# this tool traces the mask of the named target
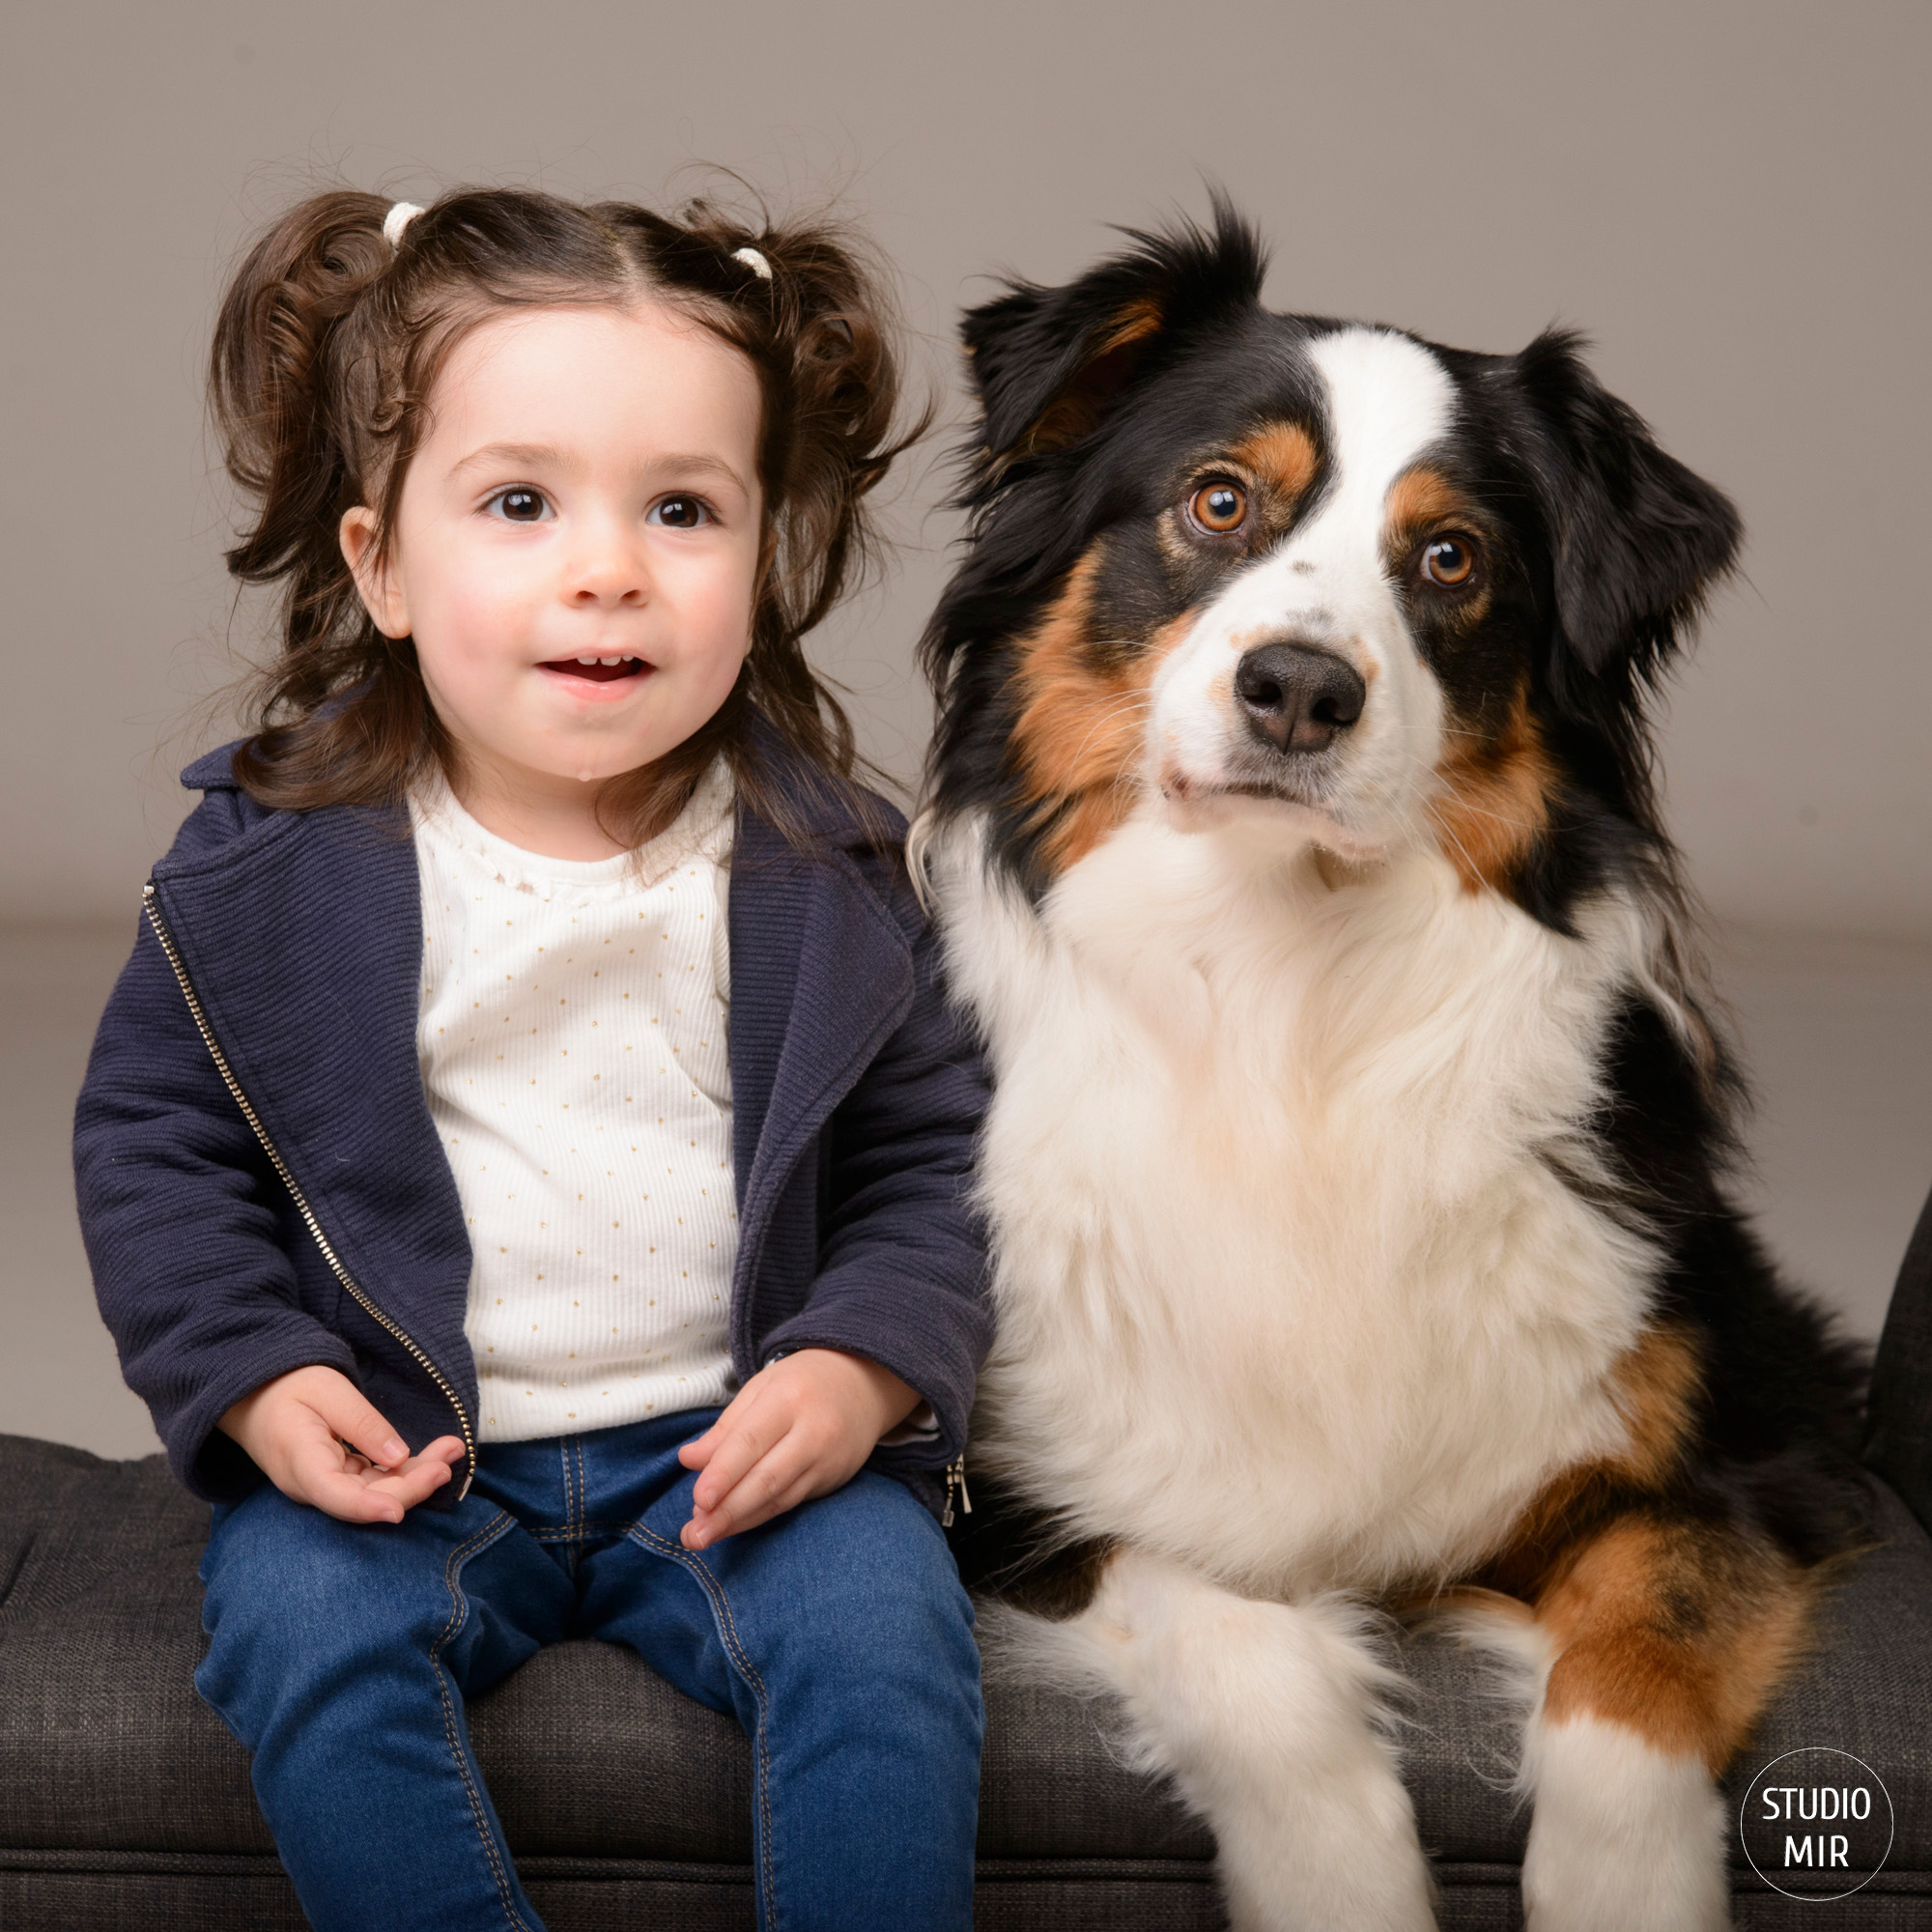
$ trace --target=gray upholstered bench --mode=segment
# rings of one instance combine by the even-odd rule
[[[207,1513],[174,1485],[159,1458],[119,1463],[23,1437],[0,1437],[0,1926],[268,1932],[303,1923],[250,1796],[246,1756],[196,1697],[189,1679],[201,1650],[197,1568]],[[734,1724],[673,1692],[626,1651],[571,1642],[540,1655],[472,1706],[477,1748],[532,1896],[553,1928],[750,1927],[748,1751]],[[1893,1301],[1874,1400],[1873,1460],[1883,1546],[1850,1565],[1832,1597],[1815,1652],[1768,1718],[1734,1779],[1736,1802],[1761,1766],[1787,1750],[1826,1745],[1865,1759],[1889,1787],[1898,1829],[1886,1867],[1856,1896],[1829,1906],[1787,1899],[1737,1861],[1738,1924],[1758,1927],[1932,1928],[1932,1207],[1927,1208]],[[1208,1837],[1156,1790],[1120,1765],[1086,1710],[1050,1694],[994,1694],[981,1804],[980,1925],[1104,1932],[1220,1925]],[[1422,1687],[1405,1743],[1423,1835],[1437,1859],[1444,1928],[1518,1926],[1517,1879],[1526,1822],[1507,1792],[1508,1744],[1466,1659],[1440,1643],[1418,1642],[1409,1662]],[[355,1804],[352,1790],[317,1794],[318,1804]]]

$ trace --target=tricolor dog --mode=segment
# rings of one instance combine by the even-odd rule
[[[1857,1541],[1860,1360],[1776,1277],[1725,1190],[1734,1077],[1698,985],[1674,852],[1658,820],[1644,701],[1741,541],[1732,504],[1666,454],[1557,332],[1507,356],[1447,350],[1396,329],[1268,311],[1255,238],[1224,208],[1210,229],[1150,237],[1064,288],[1013,285],[964,324],[981,422],[968,460],[969,547],[926,639],[942,717],[916,850],[947,930],[953,987],[980,1025],[997,1077],[980,1183],[995,1236],[998,1339],[976,1415],[974,1462],[1026,1520],[1002,1560],[1009,1644],[1025,1662],[1115,1699],[1135,1747],[1213,1827],[1236,1925],[1370,1932],[1433,1925],[1431,1877],[1381,1714],[1391,1684],[1378,1610],[1445,1604],[1514,1664],[1522,1701],[1521,1784],[1534,1808],[1522,1886],[1532,1928],[1712,1929],[1729,1922],[1720,1773],[1802,1647],[1820,1566]]]

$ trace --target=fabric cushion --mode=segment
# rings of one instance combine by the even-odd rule
[[[207,1511],[176,1486],[161,1458],[115,1463],[57,1445],[0,1435],[0,1848],[69,1867],[129,1853],[187,1858],[273,1856],[249,1790],[246,1755],[193,1692],[191,1673],[200,1656],[198,1564]],[[690,1882],[716,1887],[749,1860],[750,1755],[734,1721],[684,1699],[623,1649],[569,1642],[541,1654],[472,1705],[476,1747],[514,1848],[565,1882],[587,1861],[712,1866]],[[1049,1691],[995,1688],[990,1697],[980,1837],[983,1882],[1009,1901],[1014,1924],[1034,1922],[1019,1904],[1029,1885],[1068,1901],[1102,1895],[1080,1887],[1151,1887],[1169,1899],[1167,1923],[1196,1922],[1213,1847],[1207,1833],[1123,1760],[1094,1710]],[[1805,1745],[1832,1746],[1862,1757],[1888,1785],[1898,1825],[1886,1878],[1932,1872],[1932,1541],[1892,1493],[1879,1490],[1881,1546],[1848,1564],[1827,1600],[1814,1654],[1785,1689],[1731,1779],[1734,1805],[1764,1762]],[[1511,1735],[1471,1659],[1448,1642],[1423,1637],[1405,1642],[1404,1667],[1418,1687],[1401,1734],[1423,1839],[1443,1864],[1448,1891],[1464,1879],[1488,1896],[1520,1859],[1528,1817],[1510,1793]],[[584,1883],[617,1882],[620,1870],[585,1867]]]

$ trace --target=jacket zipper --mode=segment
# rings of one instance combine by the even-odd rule
[[[143,908],[179,983],[190,1012],[223,1082],[272,1164],[328,1267],[363,1311],[401,1345],[432,1379],[455,1411],[466,1451],[466,1474],[456,1501],[468,1495],[475,1468],[475,1444],[470,1423],[457,1393],[422,1349],[357,1284],[330,1243],[311,1207],[241,1086],[213,1034],[172,934],[160,911],[153,881],[143,887]]]
[[[953,1493],[956,1486],[962,1514],[971,1514],[973,1509],[966,1482],[964,1450],[945,1469],[946,1492],[941,1523],[943,1529],[952,1527],[954,1520]]]

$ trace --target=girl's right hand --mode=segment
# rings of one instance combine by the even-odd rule
[[[225,1411],[216,1426],[237,1442],[284,1494],[348,1522],[401,1522],[405,1512],[450,1479],[451,1467],[466,1452],[457,1436],[439,1437],[414,1457],[386,1421],[345,1376],[320,1364],[295,1370],[267,1382]]]

